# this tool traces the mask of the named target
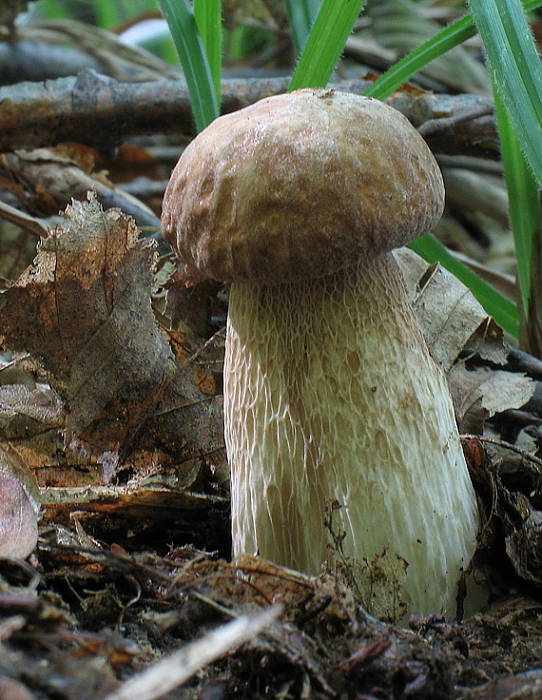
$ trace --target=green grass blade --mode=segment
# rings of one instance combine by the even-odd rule
[[[41,3],[39,7],[44,16],[49,19],[64,19],[67,15],[65,8],[63,8],[61,3],[56,0],[47,0]]]
[[[286,8],[295,51],[298,56],[304,47],[312,25],[318,12],[318,4],[316,0],[286,0]]]
[[[368,96],[379,99],[385,99],[431,61],[475,35],[476,31],[472,18],[467,15],[457,20],[440,31],[411,52],[393,66],[375,81],[364,93]]]
[[[531,270],[532,250],[535,233],[540,235],[541,217],[539,194],[537,184],[526,162],[518,142],[515,131],[498,90],[494,87],[495,111],[508,194],[510,222],[514,238],[517,267],[517,276],[521,299],[523,316],[527,319],[531,286]]]
[[[195,124],[198,131],[202,130],[219,115],[219,107],[212,77],[204,46],[191,8],[187,0],[157,0],[163,15],[167,22],[183,68],[191,101]]]
[[[380,99],[385,99],[411,78],[414,74],[440,55],[459,45],[476,34],[477,30],[472,15],[467,15],[451,23],[399,61],[375,81],[365,93],[366,95]],[[523,4],[526,11],[531,11],[542,6],[542,0],[526,0]]]
[[[483,41],[492,78],[500,93],[527,159],[539,184],[542,184],[542,66],[520,0],[496,0],[490,4],[485,0],[470,0],[471,11]]]
[[[366,0],[323,0],[293,75],[288,89],[293,90],[306,87],[325,87],[344,48],[345,43]]]
[[[197,26],[205,48],[213,82],[215,92],[218,103],[220,104],[221,94],[221,79],[222,45],[221,4],[221,0],[193,0],[193,10]]]
[[[539,188],[520,146],[515,130],[498,88],[495,84],[493,87],[496,111],[496,116],[508,193],[510,221],[514,238],[517,264],[517,281],[521,299],[520,347],[539,358],[542,353],[542,271],[540,263],[542,252],[542,212]]]
[[[108,0],[97,0],[95,4],[96,17],[97,25],[102,28],[111,29],[119,22],[119,14],[116,5]]]
[[[413,242],[408,246],[431,264],[438,262],[468,287],[486,311],[506,332],[517,338],[519,334],[519,313],[516,305],[460,262],[431,234],[427,234]]]

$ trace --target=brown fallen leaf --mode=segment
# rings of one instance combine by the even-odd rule
[[[457,362],[448,374],[448,379],[460,432],[465,433],[481,433],[486,419],[506,410],[524,406],[534,393],[536,386],[536,382],[522,373],[497,370],[481,367],[471,370],[467,369],[464,362]]]
[[[0,386],[0,423],[3,437],[10,439],[21,439],[44,429],[62,426],[62,407],[52,392],[45,386],[30,388],[22,384],[8,384]]]
[[[500,514],[505,530],[505,540],[506,552],[517,574],[525,580],[533,582],[538,586],[542,585],[542,511],[535,509],[527,497],[523,493],[510,491],[500,484]]]
[[[483,514],[484,524],[480,532],[479,547],[473,562],[477,575],[490,580],[499,587],[508,579],[518,577],[539,589],[542,585],[542,512],[540,508],[540,495],[542,491],[542,462],[539,458],[516,446],[505,441],[486,436],[462,435],[462,443]],[[511,566],[505,564],[507,558]]]
[[[22,198],[19,190],[15,192],[24,203],[31,213],[42,215],[56,214],[58,210],[67,206],[71,197],[81,200],[85,200],[87,191],[95,191],[106,208],[118,207],[135,217],[140,225],[157,226],[158,220],[152,211],[139,201],[111,183],[104,171],[98,172],[93,171],[87,157],[74,149],[63,146],[54,148],[42,148],[31,150],[20,150],[0,155],[0,164],[23,191]],[[0,212],[3,217],[7,218],[5,213]]]
[[[503,344],[502,331],[492,322],[483,308],[466,286],[440,265],[431,265],[408,248],[400,248],[394,252],[406,282],[408,293],[428,346],[434,358],[446,373],[450,370],[460,354],[468,344],[475,346],[478,354],[496,364],[504,364],[508,353]]]
[[[117,210],[104,211],[92,193],[88,202],[73,202],[64,213],[66,220],[41,241],[35,261],[2,296],[2,321],[0,329],[5,345],[15,350],[22,349],[40,361],[48,376],[50,384],[63,401],[67,444],[74,441],[91,454],[126,454],[139,446],[153,450],[158,443],[176,463],[201,455],[219,451],[223,444],[220,401],[200,391],[187,372],[176,361],[165,334],[157,324],[151,304],[152,278],[156,254],[153,243],[140,242],[138,229],[132,219]]]
[[[0,474],[0,557],[25,558],[32,552],[37,542],[38,531],[35,511],[23,487],[18,479]]]
[[[41,242],[34,262],[4,296],[3,329],[7,344],[13,347],[22,347],[41,360],[51,376],[51,383],[69,406],[67,426],[73,433],[89,425],[111,401],[116,401],[126,409],[133,400],[153,400],[148,396],[171,378],[174,372],[172,357],[165,340],[154,322],[148,293],[154,253],[152,247],[138,244],[138,230],[134,223],[118,211],[104,213],[93,196],[88,204],[75,203],[66,210],[67,223],[57,227]]]

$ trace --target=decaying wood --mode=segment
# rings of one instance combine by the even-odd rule
[[[129,136],[152,133],[194,133],[187,87],[179,81],[163,80],[141,83],[122,83],[87,69],[76,77],[61,78],[41,84],[23,83],[0,89],[0,151],[49,145],[63,141],[75,141],[103,147],[116,144]],[[416,127],[430,120],[470,112],[479,113],[479,109],[491,107],[490,98],[471,95],[435,95],[418,91],[404,91],[392,96],[387,102],[404,113]],[[447,153],[464,153],[497,157],[497,136],[494,116],[483,116],[468,121],[452,120],[451,129],[434,133],[428,140],[433,149]],[[287,91],[288,78],[222,81],[222,112],[231,112],[251,104],[264,97]],[[360,94],[369,87],[371,81],[355,80],[336,83],[335,88]]]

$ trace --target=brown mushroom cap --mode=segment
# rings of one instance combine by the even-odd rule
[[[210,277],[225,281],[243,280],[264,283],[276,283],[331,274],[364,257],[373,256],[407,243],[429,230],[442,214],[444,191],[440,171],[428,146],[402,114],[377,100],[337,91],[308,89],[267,98],[242,110],[218,118],[187,146],[174,171],[164,198],[162,222],[164,233],[184,262]]]

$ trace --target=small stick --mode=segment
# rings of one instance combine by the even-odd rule
[[[281,612],[281,606],[275,606],[253,616],[242,616],[217,628],[200,639],[188,644],[127,681],[117,690],[107,695],[105,700],[152,700],[160,697],[190,679],[194,674],[219,658],[232,651],[243,643],[252,640],[259,633],[274,622]]]
[[[493,105],[484,105],[480,107],[475,108],[447,117],[429,119],[418,127],[418,132],[425,138],[440,132],[447,131],[451,129],[455,126],[478,118],[483,116],[487,116],[493,114],[494,109]]]
[[[540,469],[536,470],[542,475],[542,459],[531,454],[525,450],[505,441],[484,436],[469,434],[464,434],[460,436],[460,440],[475,439],[513,451],[520,455],[525,459],[537,465]]]

